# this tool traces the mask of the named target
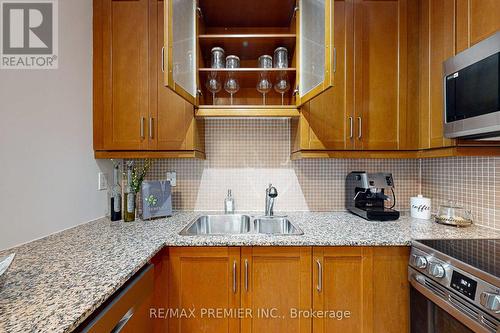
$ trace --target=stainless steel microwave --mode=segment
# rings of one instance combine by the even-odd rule
[[[444,62],[444,135],[448,138],[462,138],[477,139],[500,140],[500,30],[497,33],[449,59]]]

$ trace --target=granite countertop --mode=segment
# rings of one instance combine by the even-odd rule
[[[17,254],[13,264],[7,274],[4,285],[0,291],[0,332],[69,332],[74,329],[165,246],[382,246],[409,246],[413,239],[444,238],[500,238],[499,232],[476,226],[460,229],[438,225],[432,222],[404,217],[395,222],[370,222],[346,213],[289,213],[288,218],[305,232],[303,236],[244,235],[218,236],[179,236],[178,232],[202,212],[178,212],[172,217],[153,221],[128,223],[120,222],[111,222],[107,219],[99,219],[18,247],[0,252],[0,256],[14,252]]]

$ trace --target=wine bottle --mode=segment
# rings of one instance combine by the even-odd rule
[[[124,222],[130,222],[135,220],[135,194],[132,188],[132,166],[130,163],[127,168],[127,183],[125,187],[124,198]]]
[[[117,221],[122,219],[122,207],[121,188],[119,184],[119,166],[115,165],[113,172],[113,182],[111,195],[110,202],[110,217],[111,221]]]

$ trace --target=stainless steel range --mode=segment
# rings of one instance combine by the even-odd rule
[[[412,246],[408,271],[411,288],[411,333],[422,333],[500,332],[500,240],[486,239],[482,240],[422,240],[413,242]]]

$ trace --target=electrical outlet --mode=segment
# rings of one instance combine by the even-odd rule
[[[176,171],[170,171],[169,173],[168,171],[166,177],[169,182],[170,180],[170,183],[172,187],[176,187]]]
[[[100,191],[107,190],[108,186],[107,181],[107,175],[104,173],[100,172],[99,174],[98,172],[98,190]]]

